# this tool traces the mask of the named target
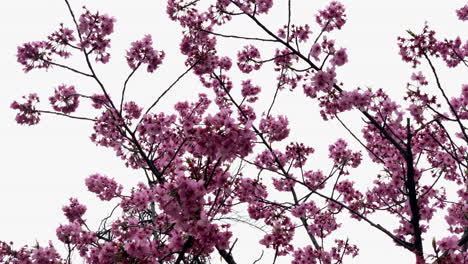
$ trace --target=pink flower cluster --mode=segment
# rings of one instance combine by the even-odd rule
[[[291,222],[290,218],[286,217],[276,217],[279,219],[270,219],[272,220],[267,219],[265,222],[272,227],[272,231],[264,236],[259,242],[261,244],[268,248],[272,248],[276,250],[278,256],[282,256],[286,255],[293,250],[293,246],[290,243],[294,236],[295,230],[294,224]]]
[[[86,209],[87,209],[85,205],[80,204],[76,198],[70,198],[70,205],[64,206],[63,205],[62,210],[69,221],[69,222],[73,222],[77,220],[80,220],[86,211]]]
[[[415,81],[420,85],[424,86],[428,84],[428,83],[425,77],[420,70],[418,73],[413,73],[411,76],[411,80]]]
[[[241,93],[243,97],[247,100],[247,102],[253,103],[254,102],[258,100],[257,94],[260,93],[261,90],[260,86],[255,86],[252,84],[250,79],[247,80],[243,81],[242,82],[242,88]]]
[[[304,173],[305,182],[304,180],[304,182],[307,187],[313,190],[317,190],[322,189],[325,187],[325,181],[326,179],[321,170],[317,170],[319,171],[308,171]]]
[[[128,64],[131,69],[136,69],[138,65],[143,64],[148,64],[147,69],[148,72],[154,72],[159,66],[162,62],[165,56],[164,51],[159,51],[155,50],[152,46],[153,44],[151,35],[146,35],[142,40],[136,41],[131,43],[131,48],[127,52],[126,58]]]
[[[113,150],[119,151],[122,145],[126,141],[121,132],[121,129],[123,129],[124,122],[116,109],[110,109],[105,111],[99,116],[94,124],[94,132],[91,136],[91,140],[98,145],[106,147],[111,147],[115,149]]]
[[[294,161],[293,166],[293,167],[298,168],[300,168],[304,166],[307,160],[307,156],[308,156],[313,153],[314,153],[315,150],[311,147],[306,146],[302,143],[290,143],[286,148],[286,153],[285,153],[288,158]]]
[[[307,246],[304,248],[295,250],[294,253],[294,258],[291,264],[320,264],[318,263],[326,264],[330,264],[333,262],[329,253],[322,250],[316,250],[311,247],[313,246]]]
[[[319,12],[316,16],[316,22],[321,26],[324,31],[331,31],[334,29],[341,29],[346,21],[345,8],[341,3],[336,1],[332,1],[325,9],[319,11]]]
[[[49,68],[53,62],[52,55],[57,55],[64,58],[67,58],[72,54],[65,49],[70,46],[74,47],[71,43],[76,40],[72,30],[65,27],[61,24],[59,29],[47,37],[49,41],[38,41],[26,43],[18,47],[17,52],[17,61],[25,67],[23,69],[26,73],[35,68]]]
[[[288,49],[284,49],[282,50],[276,49],[275,53],[274,62],[276,66],[279,66],[274,69],[278,71],[282,68],[286,68],[290,67],[293,63],[293,61],[298,61],[298,56],[294,54]]]
[[[48,37],[49,42],[54,46],[52,49],[55,53],[61,57],[66,58],[67,58],[72,54],[66,50],[67,47],[72,45],[72,44],[76,39],[74,35],[74,31],[70,29],[63,26],[63,24],[60,24],[60,29],[54,32],[50,35]]]
[[[81,226],[79,222],[75,221],[65,225],[60,225],[56,230],[56,234],[58,239],[63,242],[67,244],[72,244],[77,245],[82,248],[82,253],[86,252],[86,245],[93,243],[96,239],[95,234],[91,232],[84,231]]]
[[[324,238],[328,236],[334,231],[338,229],[338,228],[342,225],[337,222],[337,220],[333,211],[321,211],[319,212],[313,216],[313,222],[309,227],[309,231],[315,236],[322,238]]]
[[[85,182],[86,186],[87,186],[89,191],[95,193],[102,200],[108,201],[116,197],[120,196],[123,187],[116,182],[116,181],[105,176],[101,175],[97,173],[98,174],[93,174],[88,177]]]
[[[203,119],[203,115],[208,108],[211,103],[206,94],[199,94],[199,100],[193,103],[185,102],[180,102],[176,104],[174,108],[179,114],[179,120],[183,127],[186,132],[189,133],[193,131],[194,127],[201,123]]]
[[[243,127],[236,123],[234,119],[230,117],[230,113],[228,109],[223,109],[213,116],[209,115],[205,118],[204,123],[205,127],[196,130],[196,141],[197,145],[193,151],[198,155],[206,155],[213,159],[231,160],[238,156],[244,157],[252,152],[253,142],[255,139],[255,134],[251,129]]]
[[[458,97],[454,97],[450,99],[450,103],[452,107],[450,110],[454,116],[458,116],[459,118],[463,120],[467,120],[468,118],[468,84],[464,84],[463,86],[462,84],[461,95]]]
[[[305,218],[307,219],[312,218],[320,212],[320,208],[317,207],[314,201],[308,201],[310,202],[305,202],[295,207],[291,210],[291,214],[296,217],[301,218]]]
[[[468,252],[458,251],[460,248],[458,245],[458,237],[454,235],[443,238],[437,242],[438,247],[439,245],[439,250],[443,252],[448,251],[444,259],[443,257],[443,263],[453,264],[457,263],[461,263],[465,262],[467,257],[468,257]]]
[[[241,202],[251,202],[256,201],[263,198],[266,198],[268,194],[267,193],[266,186],[264,185],[259,181],[248,178],[242,178],[237,181],[236,191],[236,195]]]
[[[272,8],[273,4],[273,0],[251,0],[247,1],[243,0],[237,0],[232,2],[240,8],[243,12],[254,15],[255,14],[262,14],[262,13],[266,14]],[[229,2],[227,0],[225,5],[222,0],[218,2],[222,2],[221,5],[225,7],[226,6],[227,6]]]
[[[216,54],[216,38],[210,36],[209,34],[199,31],[198,24],[195,24],[196,28],[192,30],[194,30],[193,34],[185,34],[180,44],[180,50],[182,54],[187,56],[186,65],[194,66],[193,68],[195,74],[201,76],[207,74],[211,74],[216,67],[220,66],[220,58]],[[223,60],[221,65],[224,67],[226,66],[226,62],[227,61]]]
[[[306,24],[303,26],[290,25],[290,35],[288,40],[286,41],[290,42],[294,40],[296,40],[299,42],[305,42],[309,39],[309,35],[313,33],[310,29],[310,25]],[[279,38],[286,39],[287,35],[287,25],[286,25],[282,27],[284,28],[279,29],[278,34]]]
[[[355,183],[348,180],[344,180],[336,184],[336,191],[340,193],[342,195],[342,199],[344,202],[346,204],[351,208],[356,211],[360,211],[364,205],[362,202],[364,198],[363,194],[359,191],[355,189],[354,184]],[[351,213],[351,217],[359,219],[360,218],[356,217],[352,214]]]
[[[467,21],[468,19],[468,5],[466,5],[461,8],[456,10],[456,13],[459,19],[459,20],[463,21]]]
[[[162,186],[155,187],[155,196],[161,209],[169,215],[172,219],[178,223],[185,224],[192,219],[200,219],[203,208],[205,202],[204,197],[206,190],[201,181],[197,181],[183,177],[178,177],[176,181],[171,183],[166,183]]]
[[[17,48],[17,61],[25,67],[23,69],[26,73],[35,68],[44,68],[46,69],[50,67],[52,59],[52,46],[50,43],[43,41],[37,41],[33,42],[29,42],[22,45]]]
[[[335,52],[330,62],[333,66],[342,66],[346,63],[348,62],[348,57],[345,48],[341,48]]]
[[[445,62],[448,67],[455,67],[466,60],[465,59],[468,55],[468,40],[463,44],[459,36],[452,40],[446,40],[440,41],[435,38],[435,31],[430,29],[428,25],[426,24],[423,29],[423,33],[417,34],[410,32],[411,38],[407,39],[402,37],[398,37],[398,45],[400,49],[400,54],[403,60],[410,63],[415,67],[420,63],[420,59],[429,56],[441,57]]]
[[[335,69],[333,68],[328,68],[327,71],[319,71],[312,76],[309,83],[305,83],[303,86],[304,90],[304,93],[308,96],[312,98],[316,98],[318,92],[321,92],[328,93],[336,82],[335,76],[336,77]]]
[[[447,215],[445,217],[446,222],[449,224],[449,231],[456,234],[461,234],[464,232],[464,228],[468,225],[468,220],[466,216],[468,213],[468,205],[463,201],[467,201],[468,195],[468,191],[464,189],[460,189],[457,193],[459,197],[459,203],[455,203],[449,206]]]
[[[96,55],[96,61],[104,63],[108,62],[110,58],[110,54],[106,51],[110,46],[110,40],[108,37],[114,30],[114,26],[115,18],[107,16],[107,14],[101,15],[97,12],[93,14],[89,10],[84,7],[85,12],[80,16],[78,25],[79,31],[81,35],[81,40],[80,47],[83,49],[89,49],[87,52],[93,51]]]
[[[347,142],[342,139],[338,139],[335,143],[329,146],[329,157],[334,160],[335,164],[335,166],[350,166],[354,168],[358,167],[361,162],[362,158],[362,154],[359,152],[353,152],[349,149],[347,147]]]
[[[28,248],[25,246],[18,250],[13,250],[11,247],[12,243],[8,244],[4,242],[0,241],[0,260],[2,263],[29,264],[48,264],[65,263],[65,260],[61,258],[50,241],[48,247],[43,247],[37,244],[34,248]]]
[[[294,260],[290,263],[295,264],[322,264],[341,263],[344,255],[350,255],[354,257],[358,255],[359,251],[357,247],[348,243],[348,241],[339,240],[335,240],[335,246],[331,248],[329,252],[322,249],[315,249],[311,246],[306,246],[305,248],[299,249],[294,251]]]
[[[278,115],[276,118],[271,116],[268,116],[260,121],[260,125],[259,128],[261,132],[265,134],[268,139],[273,142],[274,141],[280,141],[288,137],[290,131],[288,127],[289,122],[288,121],[287,117],[286,117],[282,115]]]
[[[275,171],[279,170],[279,167],[278,162],[282,166],[284,167],[288,161],[288,158],[282,153],[278,150],[273,150],[273,152],[267,149],[265,150],[256,156],[255,163],[258,168],[264,168]]]
[[[129,197],[123,197],[121,202],[120,205],[123,209],[125,211],[129,211],[131,210],[135,212],[139,212],[143,211],[148,208],[149,203],[153,201],[154,201],[154,197],[155,195],[154,191],[149,188],[144,184],[143,183],[139,183],[138,185],[138,189],[132,189],[131,194]]]
[[[23,103],[19,103],[15,100],[10,106],[12,109],[17,110],[20,112],[17,114],[15,119],[17,123],[22,125],[25,124],[29,125],[33,125],[37,124],[40,120],[40,114],[37,110],[36,112],[35,104],[39,102],[39,98],[36,93],[32,93],[27,96],[25,96],[21,97],[27,101]]]
[[[96,109],[100,109],[105,105],[109,105],[109,101],[108,101],[106,96],[102,94],[94,94],[91,96],[92,106],[92,107]]]
[[[77,94],[73,85],[67,86],[64,83],[56,88],[53,96],[49,97],[50,104],[51,104],[54,110],[67,114],[74,112],[78,108],[79,102],[78,94]]]
[[[257,14],[265,13],[266,14],[272,8],[273,4],[273,0],[255,0],[256,3],[255,3]]]
[[[126,119],[129,124],[131,120],[132,120],[140,118],[143,108],[137,105],[134,101],[129,101],[131,102],[126,102],[123,107],[124,114],[123,118]]]
[[[237,53],[237,64],[240,70],[244,73],[249,73],[253,71],[254,70],[259,70],[262,64],[257,61],[260,59],[260,54],[257,48],[252,45],[244,46],[242,50]]]

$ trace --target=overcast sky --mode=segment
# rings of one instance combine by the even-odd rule
[[[126,169],[121,161],[111,151],[95,146],[89,139],[92,127],[91,123],[65,119],[54,116],[43,116],[40,124],[33,127],[21,127],[14,122],[14,112],[8,108],[10,103],[23,95],[34,91],[41,95],[43,106],[47,105],[47,98],[60,83],[74,84],[79,91],[90,94],[98,90],[93,82],[60,69],[52,69],[48,71],[34,70],[27,74],[23,74],[22,67],[16,61],[16,47],[24,42],[42,40],[62,22],[72,28],[72,23],[63,0],[32,1],[28,0],[1,1],[0,26],[2,40],[0,44],[0,66],[3,86],[0,90],[0,118],[1,122],[0,151],[0,162],[2,169],[0,179],[0,240],[13,241],[19,245],[32,244],[37,240],[42,243],[55,239],[55,230],[59,223],[66,222],[60,210],[69,197],[77,197],[89,206],[87,216],[90,222],[95,224],[105,213],[109,206],[104,205],[86,191],[83,180],[91,173],[100,172],[116,178],[124,184],[132,184],[142,180],[140,173]],[[464,5],[466,1],[402,0],[387,1],[361,0],[357,1],[343,1],[347,9],[348,21],[342,31],[333,35],[337,40],[337,44],[347,48],[350,62],[338,72],[338,78],[348,87],[366,87],[383,88],[390,94],[400,100],[405,90],[405,85],[413,71],[408,64],[403,63],[398,55],[396,36],[404,34],[408,28],[418,33],[426,21],[442,35],[451,38],[459,34],[466,39],[467,25],[457,20],[454,10]],[[152,75],[140,70],[130,84],[128,98],[146,106],[184,70],[183,59],[178,53],[181,28],[166,17],[164,0],[142,0],[128,1],[116,0],[84,1],[70,0],[77,14],[83,5],[117,17],[115,32],[112,36],[112,56],[110,64],[96,68],[116,99],[129,70],[123,55],[131,42],[141,38],[146,34],[152,34],[156,49],[164,49],[167,55],[163,66]],[[284,92],[275,109],[276,113],[288,113],[294,131],[291,137],[305,141],[317,149],[317,162],[327,157],[326,146],[341,136],[345,137],[345,131],[333,122],[325,123],[321,121],[314,102],[305,98],[300,90],[293,93]],[[413,263],[413,257],[403,250],[396,248],[388,238],[375,232],[364,224],[351,221],[340,233],[361,244],[361,256],[350,263]],[[188,76],[163,101],[157,111],[172,110],[172,105],[179,99],[191,100],[200,92],[210,92],[199,85],[197,78]],[[318,29],[313,21],[317,8],[325,6],[329,1],[294,0],[293,5],[302,6],[293,15],[293,23],[311,23],[314,34]],[[454,95],[458,93],[462,82],[460,71],[447,72],[442,64],[438,64],[449,94]],[[257,240],[244,238],[234,252],[243,255],[242,259],[251,263],[261,252],[251,247]],[[222,32],[241,30],[251,36],[261,34],[249,20],[240,20]],[[225,47],[219,51],[224,55],[234,55],[244,42],[221,42]],[[273,9],[271,18],[265,18],[265,23],[273,23],[287,20],[281,8]],[[353,177],[362,182],[371,181],[374,175],[364,170],[358,170]],[[258,73],[257,79],[267,87],[272,75]],[[359,116],[347,115],[348,120],[354,125],[358,124]],[[78,58],[73,63],[79,68],[84,69]],[[434,234],[443,234],[444,230],[435,228]],[[392,226],[384,217],[377,220]],[[266,92],[267,99],[272,94],[271,90]]]

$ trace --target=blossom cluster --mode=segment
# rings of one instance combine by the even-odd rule
[[[40,120],[40,112],[36,111],[35,104],[39,103],[39,98],[37,94],[36,93],[32,93],[27,96],[23,96],[23,99],[27,100],[25,101],[27,102],[21,103],[14,101],[10,106],[11,108],[20,112],[17,114],[15,119],[18,124],[22,124],[33,125],[37,124]]]
[[[148,72],[152,72],[157,69],[160,64],[162,64],[165,55],[164,51],[158,51],[153,49],[152,44],[153,44],[151,35],[146,35],[142,40],[136,41],[131,43],[131,48],[127,52],[126,60],[128,64],[131,69],[136,69],[138,65],[143,64],[148,64],[147,69]]]
[[[67,114],[71,113],[75,111],[79,105],[79,97],[75,90],[74,86],[67,86],[63,84],[57,87],[53,96],[49,97],[50,104],[51,104],[54,110]]]
[[[319,12],[316,16],[316,22],[321,26],[323,31],[331,31],[335,29],[341,29],[344,25],[346,21],[345,8],[340,2],[336,1],[332,1],[325,9],[319,11]]]
[[[78,28],[80,33],[80,48],[84,49],[88,49],[96,54],[96,61],[104,63],[108,62],[110,58],[110,53],[107,51],[110,46],[110,40],[108,36],[113,33],[114,29],[115,18],[111,17],[106,14],[102,15],[98,12],[94,13],[84,7],[84,12],[79,18]]]

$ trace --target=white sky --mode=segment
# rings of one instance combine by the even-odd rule
[[[143,180],[139,173],[126,169],[123,164],[111,151],[95,146],[89,139],[92,127],[90,123],[65,119],[53,116],[43,116],[40,124],[33,127],[21,127],[14,122],[14,112],[8,108],[10,103],[22,95],[33,91],[41,95],[44,107],[54,87],[62,83],[73,84],[84,93],[90,94],[97,91],[97,85],[83,78],[56,68],[46,72],[36,69],[25,75],[16,60],[16,47],[24,42],[43,39],[62,22],[73,27],[63,0],[32,1],[21,0],[9,1],[3,0],[0,12],[0,52],[3,86],[0,93],[1,147],[0,158],[2,170],[0,181],[0,240],[13,241],[20,245],[27,243],[32,245],[36,239],[44,244],[50,239],[55,240],[55,230],[59,223],[66,222],[60,209],[70,197],[77,197],[89,206],[87,216],[92,224],[104,216],[108,208],[86,191],[83,180],[91,173],[100,172],[116,178],[119,182],[131,184]],[[402,0],[386,1],[363,0],[359,1],[343,1],[347,9],[348,20],[343,30],[336,34],[337,45],[347,47],[350,62],[338,72],[338,78],[351,88],[359,86],[382,87],[393,96],[401,98],[412,70],[409,64],[401,63],[396,44],[396,36],[405,34],[406,28],[418,32],[426,21],[443,36],[452,37],[460,33],[466,40],[466,26],[457,20],[453,10],[464,5],[465,1]],[[180,27],[168,19],[165,13],[165,0],[146,0],[126,1],[118,0],[82,1],[72,0],[72,4],[77,14],[84,3],[90,10],[99,10],[118,18],[113,36],[111,64],[97,68],[114,98],[118,98],[122,83],[129,71],[124,58],[125,50],[132,41],[139,39],[145,34],[152,33],[156,48],[165,50],[167,55],[163,67],[153,74],[139,71],[129,85],[128,98],[146,106],[184,70],[183,59],[178,53]],[[285,92],[273,111],[288,113],[293,130],[292,139],[300,139],[316,148],[315,163],[311,164],[311,168],[318,169],[328,154],[324,150],[339,137],[347,137],[344,130],[334,122],[328,123],[321,122],[315,103],[305,98],[300,88],[293,93]],[[403,250],[396,248],[390,240],[364,224],[352,220],[346,222],[341,233],[361,245],[361,256],[348,263],[413,263],[413,257]],[[183,80],[160,105],[158,110],[171,109],[177,99],[192,100],[198,92],[210,92],[200,86],[196,78],[190,77]],[[313,21],[316,10],[326,5],[328,1],[295,0],[293,6],[303,6],[293,14],[293,23],[311,23],[314,34],[319,30]],[[260,249],[254,247],[256,239],[249,239],[246,229],[242,229],[240,241],[234,252],[243,256],[237,258],[251,263],[260,253]],[[449,94],[456,95],[462,82],[460,71],[447,72],[442,64],[438,64]],[[248,20],[241,20],[235,25],[219,31],[227,33],[231,30],[244,30],[252,37],[260,32]],[[361,168],[351,176],[363,186],[372,179],[373,174]],[[226,45],[221,54],[234,55],[244,42],[226,42],[220,41],[220,45]],[[276,8],[266,23],[285,22],[286,14],[281,13],[284,9]],[[266,90],[271,75],[259,73],[253,79]],[[358,130],[360,116],[347,115],[347,120]],[[428,238],[445,232],[436,226]],[[384,216],[377,219],[385,225],[392,226]],[[263,102],[267,102],[274,89],[269,89]],[[84,70],[84,65],[75,60],[74,65]],[[444,217],[439,215],[438,222]],[[265,263],[271,260],[265,257]]]

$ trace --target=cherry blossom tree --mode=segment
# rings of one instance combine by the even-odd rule
[[[325,4],[308,24],[292,24],[292,5],[302,4],[286,0],[287,23],[276,29],[262,22],[276,4],[271,0],[167,0],[167,16],[181,27],[180,53],[184,55],[186,69],[153,103],[145,107],[126,98],[127,87],[137,71],[156,74],[166,62],[166,52],[157,48],[156,36],[146,35],[130,43],[125,56],[130,72],[124,79],[120,94],[112,94],[96,70],[97,65],[106,64],[111,60],[110,46],[116,18],[88,8],[78,10],[66,0],[65,4],[74,23],[61,25],[45,39],[21,44],[17,50],[17,60],[25,72],[53,68],[72,72],[95,83],[95,93],[83,94],[78,83],[59,83],[51,92],[48,108],[34,92],[11,103],[18,124],[31,126],[39,123],[45,116],[59,116],[92,123],[91,141],[98,146],[110,149],[130,168],[141,174],[141,182],[135,186],[123,186],[117,177],[95,172],[86,179],[85,186],[103,202],[116,204],[114,209],[106,214],[99,226],[89,226],[86,216],[87,206],[74,197],[62,209],[68,222],[57,227],[56,234],[68,251],[60,253],[53,244],[18,247],[9,242],[0,242],[0,260],[4,263],[73,263],[76,255],[87,263],[206,263],[220,256],[224,263],[239,263],[234,250],[237,239],[232,227],[241,223],[253,226],[264,235],[255,251],[269,250],[273,253],[273,262],[310,263],[350,263],[360,252],[352,237],[336,236],[344,221],[360,221],[366,224],[370,233],[380,233],[414,256],[413,263],[468,263],[468,229],[468,139],[466,123],[468,116],[468,84],[460,83],[457,97],[450,97],[435,62],[443,62],[447,69],[468,67],[468,40],[440,37],[427,23],[422,29],[403,31],[397,42],[402,60],[416,71],[408,80],[404,101],[392,98],[382,89],[349,87],[341,82],[338,69],[348,62],[348,50],[332,37],[347,25],[346,7],[336,0]],[[340,137],[330,146],[327,153],[315,153],[314,147],[289,139],[295,128],[290,126],[288,116],[276,110],[278,97],[295,90],[320,107],[320,117],[330,122],[338,122],[360,148],[352,148],[350,143]],[[181,80],[192,73],[207,92],[198,94],[198,100],[177,102],[171,110],[155,111],[158,104]],[[247,36],[224,33],[240,17],[263,32],[262,36]],[[360,166],[376,166],[380,170],[364,188],[358,188],[353,172]],[[436,214],[444,214],[448,236],[432,238],[430,228]],[[224,38],[245,42],[234,57],[222,56]],[[357,113],[363,121],[358,132],[341,118],[347,112]],[[252,77],[256,71],[266,71],[276,82],[276,87],[262,87],[262,80]],[[266,110],[255,105],[267,89],[275,89]],[[310,161],[312,155],[325,155],[331,160],[330,168]],[[397,228],[389,228],[373,219],[374,214],[383,213]],[[453,12],[461,22],[468,20],[468,4]],[[300,234],[308,238],[305,246],[294,243]],[[69,62],[73,59],[82,61],[85,70]],[[426,64],[431,70],[423,73],[419,68]]]

